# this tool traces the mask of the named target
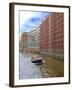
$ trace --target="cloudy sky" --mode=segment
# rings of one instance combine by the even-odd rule
[[[32,28],[35,28],[39,26],[44,18],[51,13],[47,12],[34,12],[24,11],[20,11],[20,33],[25,32],[30,32],[30,31],[34,29]]]

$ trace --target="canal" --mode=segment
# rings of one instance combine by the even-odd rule
[[[21,53],[20,51],[19,58],[20,56],[19,63],[19,79],[28,79],[39,78],[43,78],[58,77],[64,77],[64,60],[62,60],[50,57],[42,55],[43,61],[44,61],[41,65],[37,65],[31,62],[32,57],[36,55],[40,55],[39,54],[25,53]]]
[[[45,62],[40,65],[37,65],[31,62],[32,56],[36,55],[35,54],[27,53],[20,53],[19,67],[19,79],[26,79],[39,78],[45,78],[49,77],[48,73],[47,69],[48,71],[48,68]]]

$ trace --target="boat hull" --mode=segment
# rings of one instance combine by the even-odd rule
[[[42,63],[42,60],[40,59],[38,60],[32,60],[32,63]]]

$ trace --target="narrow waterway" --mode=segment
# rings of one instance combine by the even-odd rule
[[[20,53],[19,67],[19,79],[26,79],[39,78],[45,78],[49,77],[48,73],[47,69],[48,71],[48,68],[45,62],[42,64],[41,65],[37,65],[31,62],[32,56],[35,54],[27,53]]]

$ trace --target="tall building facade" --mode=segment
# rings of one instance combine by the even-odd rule
[[[28,51],[31,52],[38,52],[40,48],[40,28],[39,27],[29,32],[28,33]]]
[[[21,50],[25,51],[26,52],[38,52],[40,48],[40,28],[39,27],[29,32],[26,32],[22,33],[20,41],[21,43],[20,44]]]
[[[64,14],[62,13],[52,13],[50,16],[46,17],[46,18],[42,23],[40,26],[40,50],[41,52],[49,55],[63,57],[64,53]]]
[[[26,32],[25,32],[21,34],[19,42],[19,47],[20,51],[24,51],[28,46],[28,36]]]

